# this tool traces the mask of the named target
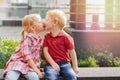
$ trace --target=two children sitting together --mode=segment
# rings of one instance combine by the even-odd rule
[[[44,71],[45,73],[45,80],[58,80],[58,78],[60,75],[64,77],[65,79],[66,80],[77,80],[76,74],[79,72],[78,67],[76,53],[74,47],[74,42],[72,37],[66,33],[63,29],[65,25],[67,20],[64,12],[63,12],[59,10],[49,10],[47,13],[45,23],[42,22],[41,19],[40,15],[36,14],[33,14],[27,15],[23,18],[22,23],[23,29],[21,33],[21,40],[20,44],[13,54],[11,56],[6,65],[4,69],[4,74],[5,80],[18,80],[21,74],[22,75],[28,80],[38,80],[41,78],[43,78],[43,76],[40,70],[40,56],[42,52],[42,48],[43,50],[44,56],[46,60],[45,63]],[[48,30],[48,33],[45,34],[43,42],[39,32],[45,31],[43,30]],[[70,60],[72,61],[72,65],[71,67]]]

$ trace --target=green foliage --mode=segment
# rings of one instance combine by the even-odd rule
[[[6,62],[6,58],[5,53],[1,52],[0,53],[0,68],[4,68]]]
[[[101,67],[112,67],[113,65],[113,57],[112,53],[111,53],[107,51],[102,51],[104,52],[100,52],[95,55],[96,60],[98,60],[98,65]]]
[[[6,63],[9,59],[11,55],[12,54],[13,54],[16,48],[19,44],[19,41],[16,41],[12,39],[4,39],[0,38],[0,68],[4,68],[4,67]],[[41,66],[42,67],[44,67],[44,57],[42,52]]]
[[[81,67],[88,67],[89,65],[89,63],[87,59],[85,60],[80,59],[79,61],[78,59],[78,66]]]
[[[97,67],[99,66],[95,63],[99,62],[93,57],[91,55],[88,59],[89,65],[89,67]]]
[[[41,63],[40,67],[43,68],[45,64],[45,60],[43,59],[41,59]]]
[[[80,49],[79,53],[77,55],[79,56],[78,61],[78,66],[81,67],[99,67],[97,66],[102,67],[120,67],[120,58],[118,57],[113,57],[113,55],[110,51],[110,48],[108,51],[108,49],[107,50],[105,46],[101,46],[103,47],[99,47],[89,48],[89,50]],[[109,48],[109,46],[107,46],[107,48]]]
[[[120,67],[120,58],[116,57],[115,59],[114,57],[114,66],[119,67]]]
[[[86,50],[82,49],[81,50],[80,48],[79,53],[77,53],[77,55],[78,59],[82,59],[83,60],[87,59],[90,55],[91,54],[88,54]]]
[[[97,61],[93,56],[90,56],[86,59],[80,59],[78,62],[78,66],[81,67],[98,67],[97,63],[96,65]]]
[[[9,58],[10,58],[11,54],[13,54],[14,51],[17,46],[18,46],[19,42],[11,39],[4,39],[0,38],[0,68],[4,68],[5,65]]]

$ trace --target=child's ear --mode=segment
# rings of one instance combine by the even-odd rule
[[[34,30],[35,26],[33,24],[31,27],[31,30]]]
[[[54,22],[54,24],[58,24],[58,20],[55,19]]]

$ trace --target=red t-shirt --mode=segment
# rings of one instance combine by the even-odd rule
[[[52,36],[51,32],[47,33],[45,36],[44,40],[43,47],[48,47],[48,51],[50,55],[55,62],[62,62],[63,61],[70,62],[68,51],[69,50],[74,48],[74,43],[73,38],[64,31],[60,31],[58,35],[56,37],[52,37]],[[48,64],[48,61],[45,62]]]

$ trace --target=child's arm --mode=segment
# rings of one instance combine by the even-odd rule
[[[72,60],[73,69],[77,75],[78,71],[79,72],[77,61],[76,53],[74,49],[70,50],[69,49],[70,56]]]
[[[44,49],[44,55],[46,59],[55,70],[60,71],[60,69],[57,63],[53,60],[48,51],[48,48],[46,47],[44,47],[43,51]]]
[[[28,59],[30,60],[27,60],[28,65],[37,73],[40,78],[42,78],[43,77],[40,71],[37,67],[32,59]]]

